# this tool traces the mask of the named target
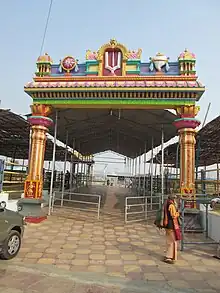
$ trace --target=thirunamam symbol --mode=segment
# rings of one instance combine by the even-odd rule
[[[121,63],[121,52],[114,52],[113,50],[111,57],[111,65],[109,65],[109,55],[108,57],[109,52],[105,52],[105,69],[109,70],[114,76],[116,70],[119,69],[120,69]],[[115,60],[116,58],[117,60],[117,61]]]

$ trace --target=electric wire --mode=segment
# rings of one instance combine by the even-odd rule
[[[42,54],[42,53],[45,41],[47,30],[49,22],[51,12],[53,1],[54,0],[51,0],[50,3],[49,9],[48,13],[45,27],[42,41],[40,52],[40,57]]]

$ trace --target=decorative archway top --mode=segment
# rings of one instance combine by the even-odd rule
[[[179,99],[178,102],[182,105],[184,97],[193,103],[201,97],[205,90],[203,84],[199,82],[196,72],[195,67],[196,60],[195,55],[187,50],[180,54],[178,59],[173,61],[166,54],[158,53],[146,60],[141,60],[141,49],[131,51],[123,44],[112,38],[109,42],[101,46],[97,52],[87,50],[86,55],[86,60],[81,62],[74,56],[69,55],[63,58],[57,63],[52,63],[52,58],[47,54],[39,57],[37,61],[37,68],[34,79],[25,86],[25,92],[27,92],[33,97],[48,98],[48,104],[52,100],[47,97],[63,98],[63,91],[67,99],[77,98],[78,99],[96,97],[100,91],[99,97],[106,100],[110,96],[116,97],[113,92],[117,93],[122,99],[129,97],[128,92],[134,97],[134,93],[143,100],[149,99],[149,103],[151,103],[150,99],[156,97],[155,104],[159,101],[158,95],[163,102],[166,99]]]
[[[97,52],[95,51],[87,50],[86,53],[86,60],[94,60],[101,61],[103,60],[103,56],[106,50],[111,49],[118,49],[122,52],[124,61],[131,60],[139,60],[141,59],[142,49],[139,48],[138,50],[128,50],[126,46],[123,44],[116,41],[118,40],[114,39],[111,39],[109,42],[101,46]]]
[[[59,64],[54,64],[51,57],[47,53],[37,59],[37,66],[36,77],[43,77],[48,76],[52,77],[66,75],[74,77],[81,76],[100,76],[127,76],[144,76],[156,76],[158,79],[158,74],[165,77],[166,75],[170,76],[185,76],[196,79],[196,72],[195,67],[196,59],[195,54],[186,49],[185,51],[181,53],[176,61],[172,62],[166,54],[158,53],[153,57],[149,57],[150,61],[141,61],[142,49],[134,50],[130,50],[123,44],[114,39],[110,39],[110,41],[100,47],[98,51],[87,50],[86,55],[85,62],[81,62],[74,56],[67,56],[60,60]],[[108,72],[109,68],[119,68],[112,72]]]
[[[117,49],[121,50],[123,57],[124,60],[127,60],[128,58],[129,52],[125,45],[122,44],[117,42],[116,39],[111,39],[110,42],[101,46],[97,53],[98,53],[97,56],[97,60],[100,61],[103,59],[103,56],[106,50],[111,49]]]

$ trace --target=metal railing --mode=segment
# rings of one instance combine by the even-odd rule
[[[134,222],[138,222],[146,220],[149,220],[151,216],[155,216],[156,212],[161,208],[162,202],[162,196],[161,194],[159,195],[153,195],[153,197],[149,196],[136,196],[126,197],[125,200],[125,223]],[[164,195],[163,198],[167,200],[167,196]]]
[[[146,206],[147,202],[146,197],[142,196],[134,196],[130,197],[126,197],[125,200],[125,223],[138,222],[145,220],[147,216],[147,211]],[[136,219],[129,219],[129,217],[130,215],[135,216],[140,216],[140,218]],[[136,208],[135,211],[129,211],[133,208]],[[137,208],[140,208],[140,211],[137,211]],[[129,201],[135,202],[133,203],[129,203]]]
[[[89,212],[96,212],[97,214],[97,219],[101,218],[100,217],[101,199],[101,195],[94,194],[78,193],[66,192],[62,193],[62,192],[55,191],[53,194],[51,202],[51,212],[55,211],[54,210],[54,205],[59,208],[61,208],[65,206],[65,208],[77,209],[78,210]],[[89,198],[94,200],[96,201],[90,201],[83,199],[73,199],[74,196],[77,197]],[[83,207],[77,206],[73,204],[83,205]],[[56,201],[57,202],[60,202],[60,205],[56,205]],[[85,208],[85,204],[86,205],[90,206],[88,208]],[[95,208],[89,208],[91,206]],[[67,203],[66,205],[64,204]]]
[[[197,245],[206,244],[204,245],[212,244],[216,244],[216,242],[214,241],[208,241],[209,237],[209,233],[208,228],[209,230],[209,224],[208,219],[209,219],[208,215],[209,211],[208,206],[210,205],[211,201],[211,197],[205,194],[201,195],[202,194],[196,194],[196,199],[180,198],[180,211],[182,220],[181,231],[182,236],[180,241],[181,247],[181,251],[183,251],[185,247],[185,245]],[[187,229],[187,224],[185,216],[186,216],[186,203],[190,203],[189,202],[196,206],[200,206],[203,205],[205,214],[205,219],[204,226],[201,230],[195,229]],[[206,241],[187,241],[185,238],[185,233],[188,232],[199,232],[204,234]],[[201,207],[199,207],[199,211],[201,212]]]
[[[147,211],[147,218],[149,219],[150,216],[155,216],[156,212],[160,209],[164,201],[165,200],[167,199],[167,195],[164,195],[156,193],[155,195],[151,196],[146,196],[147,204],[146,203]]]

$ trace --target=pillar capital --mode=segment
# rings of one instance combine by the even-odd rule
[[[52,111],[52,107],[50,105],[38,104],[34,104],[29,107],[31,107],[32,115],[35,116],[41,116],[46,117],[50,115]]]
[[[191,105],[183,105],[185,106],[181,106],[176,108],[176,112],[180,119],[181,118],[195,118],[197,115],[200,109],[200,107],[199,106]]]
[[[177,107],[176,110],[178,117],[174,122],[173,124],[175,125],[178,130],[185,129],[193,129],[197,128],[200,124],[200,121],[195,118],[195,117],[198,113],[200,108],[198,106],[192,105],[187,106],[183,105],[185,106]]]
[[[185,129],[189,129],[189,128],[194,130],[195,133],[195,128],[196,128],[200,125],[200,121],[194,118],[190,118],[188,117],[186,118],[180,118],[176,119],[173,123],[178,130]]]
[[[53,120],[51,118],[47,117],[51,112],[52,111],[52,107],[47,105],[37,104],[33,104],[32,106],[31,104],[32,115],[29,117],[28,118],[29,123],[33,126],[36,125],[42,126],[46,128],[47,128],[53,124]]]
[[[53,120],[52,119],[48,117],[40,116],[33,115],[29,117],[28,118],[28,122],[33,126],[41,126],[46,128],[46,129],[53,124]]]

